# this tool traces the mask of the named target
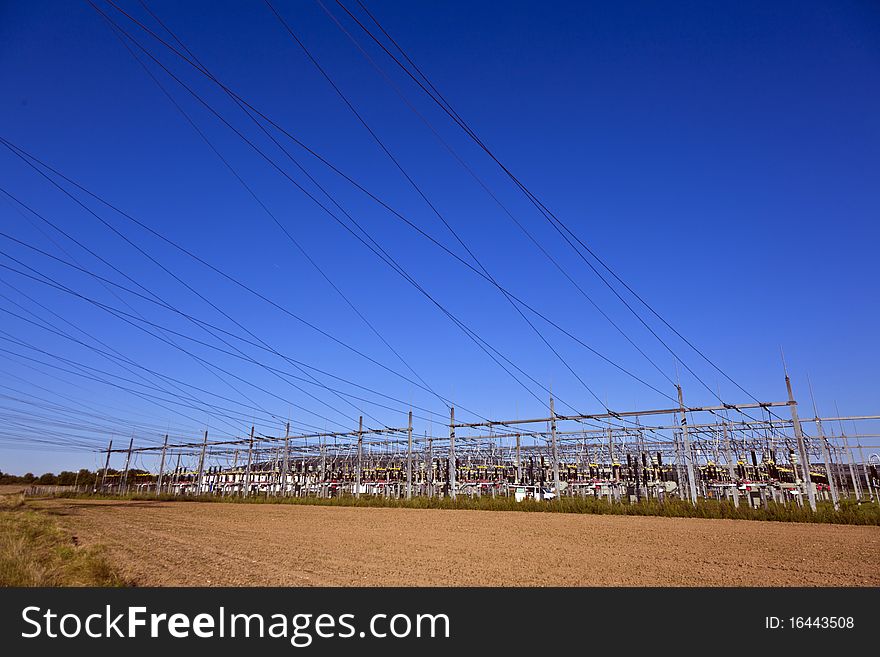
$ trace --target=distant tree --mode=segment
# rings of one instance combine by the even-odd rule
[[[58,474],[56,479],[58,485],[71,486],[77,481],[77,473],[70,471],[63,471]]]
[[[101,475],[101,471],[95,472],[82,468],[78,472],[68,471],[63,471],[56,475],[53,472],[45,473],[38,478],[33,473],[27,473],[20,476],[0,471],[0,484],[28,484],[51,485],[60,485],[71,486],[77,484],[87,486],[94,485]],[[109,473],[116,473],[112,468]]]

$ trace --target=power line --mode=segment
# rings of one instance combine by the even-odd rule
[[[202,300],[227,319],[253,337],[259,340],[253,333],[170,270],[108,222],[27,160],[20,153],[14,153],[22,160],[78,205],[98,220],[105,226],[179,283]],[[4,190],[0,189],[3,193],[72,241],[131,282],[138,286],[156,300],[159,296],[121,271],[116,267],[64,231],[55,224],[36,212]],[[276,374],[281,380],[338,413],[339,411],[322,400]],[[222,377],[218,377],[239,394],[264,412],[268,412]],[[230,347],[237,350],[235,346],[208,330],[203,325],[201,328]],[[256,365],[262,365],[239,351]],[[205,363],[206,367],[215,367],[209,363]],[[354,422],[354,418],[348,417],[349,421]],[[183,317],[189,317],[182,312]]]
[[[216,84],[229,93],[233,94],[237,98],[243,102],[249,109],[258,115],[284,134],[289,137],[293,140],[299,145],[307,149],[310,153],[319,158],[323,162],[329,166],[335,171],[357,186],[362,190],[369,194],[373,198],[377,200],[375,196],[371,194],[361,186],[359,185],[349,177],[340,171],[326,160],[319,155],[314,151],[306,146],[300,141],[298,140],[287,131],[276,123],[270,119],[264,114],[258,110],[257,110],[251,105],[249,103],[233,92],[226,86],[209,73],[205,71],[197,65],[193,63],[190,59],[181,53],[173,46],[169,44],[163,39],[157,35],[149,28],[143,24],[135,18],[131,16],[114,4],[115,3],[110,2],[110,4],[114,6],[119,11],[139,26],[145,31],[149,34],[155,39],[161,43],[167,48],[173,52],[179,57],[195,68],[201,73],[210,79]],[[130,39],[155,62],[161,67],[170,75],[189,91],[197,100],[199,100],[222,121],[235,132],[246,141],[258,152],[271,164],[277,169],[294,184],[298,187],[305,193],[311,197],[321,207],[338,221],[340,220],[322,204],[315,199],[295,181],[291,179],[289,175],[281,169],[267,156],[257,147],[245,137],[236,129],[229,124],[223,117],[218,115],[216,111],[212,108],[194,92],[184,83],[172,73],[160,62],[147,51],[135,40],[129,35]],[[509,363],[515,368],[540,387],[542,387],[545,391],[549,392],[549,390],[544,386],[530,377],[524,372],[520,369],[508,359],[502,355],[501,356],[504,360]],[[465,327],[460,326],[471,339],[475,339],[468,331]],[[486,351],[485,347],[478,340],[474,341],[485,351]],[[484,273],[478,272],[482,276],[491,282],[492,282]],[[473,265],[464,261],[462,262],[473,269]],[[499,352],[483,341],[483,343],[487,344],[491,349],[497,353]],[[455,257],[461,260],[457,254],[450,252]],[[406,273],[398,271],[406,278]],[[419,290],[418,284],[411,281],[409,282],[415,284]],[[438,303],[437,305],[445,312],[445,310]],[[388,262],[388,264],[394,268],[394,264]],[[363,240],[357,235],[355,236],[363,242]],[[373,250],[375,253],[375,249],[371,248],[370,245],[366,245]],[[490,357],[491,357],[498,362],[490,353]],[[454,321],[457,320],[454,318],[450,318]],[[580,344],[585,344],[581,341],[579,341]],[[508,369],[508,373],[512,375],[512,374]],[[535,395],[530,390],[530,394]],[[382,256],[377,253],[381,259]],[[349,231],[348,227],[343,224]],[[493,284],[497,286],[497,282]],[[423,289],[419,289],[424,293]],[[382,203],[387,207],[387,204]],[[399,216],[399,213],[395,213]],[[360,230],[363,230],[362,226]],[[544,402],[539,399],[542,403]],[[571,404],[566,404],[569,406]],[[101,14],[100,10],[98,10]],[[412,225],[409,221],[410,225]],[[501,365],[500,363],[497,364]],[[529,390],[528,388],[525,389]]]
[[[268,348],[185,313],[174,307],[146,296],[138,292],[44,251],[0,231],[0,236],[64,265],[122,290],[143,300],[186,317],[195,323],[227,335],[257,348],[268,350]],[[59,283],[23,272],[7,265],[0,264],[4,268],[78,298],[104,310],[128,323],[139,322],[158,329],[159,325],[141,317],[137,317],[87,296]],[[193,342],[232,357],[243,359],[248,359],[239,353],[232,352],[166,327],[165,332]],[[375,390],[360,385],[296,360],[298,365],[314,370],[376,395],[384,397],[401,404],[405,402]],[[343,391],[333,390],[340,394],[356,398],[362,401],[398,412],[404,412],[367,399],[356,397]],[[4,253],[9,258],[29,269],[35,274],[39,273],[20,261]],[[416,408],[433,415],[438,415],[432,411],[411,404],[409,408]],[[265,365],[266,368],[298,378],[281,370]],[[327,386],[302,379],[306,383]]]
[[[165,338],[161,337],[138,325],[125,313],[89,298],[72,290],[68,287],[49,280],[44,280],[27,274],[7,265],[0,263],[0,267],[27,277],[73,295],[107,311],[123,321],[173,347],[199,361],[208,364],[206,360],[198,356]],[[270,391],[239,376],[224,368],[210,364],[219,371],[282,401],[324,420],[336,424],[333,420],[299,405],[294,404]],[[82,269],[74,265],[14,238],[0,231],[0,236],[15,242],[39,252],[46,256],[76,269]],[[21,261],[0,250],[1,254],[37,274],[38,272]],[[179,383],[230,401],[233,400],[186,383],[176,380]],[[278,416],[268,411],[260,409],[264,413],[278,422]],[[150,369],[136,363],[135,366],[146,370]],[[70,339],[77,342],[82,342],[72,337]],[[140,320],[146,323],[153,324],[144,320]],[[209,343],[202,343],[207,347]],[[12,314],[10,310],[5,312]]]
[[[161,83],[128,45],[122,36],[117,33],[116,26],[111,23],[110,27],[117,36],[120,42],[159,88],[177,110],[221,161],[255,201],[273,220],[277,224],[283,228],[277,218],[236,170],[214,145],[181,106],[174,99]],[[290,239],[300,252],[352,309],[424,384],[424,381],[394,349],[366,318],[359,311],[302,246],[288,231],[284,230],[286,236]],[[377,422],[379,420],[337,394],[341,400],[353,406],[362,414]],[[319,385],[323,385],[317,378],[304,370],[299,370]],[[242,326],[236,322],[243,330],[266,346],[268,345]],[[284,359],[284,355],[272,349],[273,353]],[[166,30],[173,35],[163,24]],[[146,4],[142,3],[147,10]]]
[[[368,234],[344,209],[343,214],[365,234],[370,243],[366,241],[331,210],[298,182],[255,144],[230,123],[209,104],[169,70],[132,37],[119,28],[148,56],[200,102],[222,122],[244,141],[284,177],[328,215],[427,298],[462,330],[466,336],[470,339],[532,396],[540,403],[545,403],[536,394],[498,360],[496,354],[531,381],[548,392],[548,389],[525,372],[474,332],[440,303],[406,272],[386,250],[374,240]],[[170,48],[177,51],[145,26],[132,18],[136,23]],[[301,171],[305,170],[293,159]],[[204,74],[211,76],[189,62]],[[126,13],[114,5],[122,13]],[[287,156],[292,158],[288,151]]]
[[[676,384],[666,373],[596,302],[561,264],[512,212],[490,188],[482,178],[468,165],[451,145],[440,134],[431,123],[406,97],[395,83],[325,5],[321,0],[315,0],[325,13],[352,43],[404,103],[424,124],[439,142],[465,171],[469,174],[493,201],[514,224],[545,257],[591,305],[604,319],[608,321],[641,356],[671,384]]]
[[[367,237],[374,245],[367,244],[362,237],[358,234],[294,179],[271,158],[231,124],[210,105],[158,60],[135,39],[110,18],[94,4],[90,2],[95,11],[109,21],[147,56],[177,82],[231,130],[243,140],[284,177],[315,203],[332,218],[360,241],[427,297],[455,322],[466,334],[472,340],[533,396],[543,405],[543,401],[501,364],[494,355],[490,354],[487,348],[498,353],[500,357],[517,369],[516,365],[498,352],[466,327],[458,320],[451,317],[446,309],[442,306],[402,270],[388,253],[372,239],[366,231],[347,213],[346,215]],[[258,111],[205,70],[200,67],[138,20],[110,1],[109,4],[174,53],[216,84],[225,91],[232,93],[252,111],[256,112],[264,121],[268,118]],[[371,359],[382,367],[422,389],[426,387],[393,370]],[[297,165],[313,182],[317,183],[299,163],[294,160]],[[478,413],[469,410],[458,404],[459,408],[481,418]],[[438,395],[437,396],[449,406],[449,400]],[[277,123],[272,126],[278,128]],[[288,157],[293,157],[287,152]],[[216,270],[212,265],[208,266]]]
[[[83,345],[99,354],[110,362],[115,364],[131,374],[148,383],[149,379],[136,369],[131,368],[139,368],[138,364],[115,350],[104,342],[59,315],[51,313],[90,339],[114,353],[108,353],[87,345]],[[42,328],[55,332],[69,339],[74,340],[70,334],[58,328],[57,324],[48,321],[0,292],[0,296],[42,322],[46,325],[35,324]],[[165,381],[166,385],[170,384],[180,393],[191,401],[204,404],[208,408],[217,409],[212,405],[198,400],[180,386],[163,378],[157,373],[153,373],[156,378]],[[20,290],[10,285],[14,289],[33,303],[47,310],[44,306]],[[0,311],[5,312],[13,316],[20,317],[16,314],[12,313],[6,309],[0,307]],[[31,321],[24,318],[19,318],[29,323]],[[167,388],[162,390],[169,394]]]
[[[305,326],[380,368],[423,390],[430,391],[415,381],[387,366],[307,320],[250,286],[229,274],[223,269],[212,264],[193,252],[108,201],[28,152],[0,136],[0,142],[14,152],[20,153],[39,165],[138,226],[213,272]],[[314,368],[323,374],[332,375]]]
[[[294,40],[348,108],[367,131],[382,151],[391,161],[421,198],[438,218],[495,287],[503,294],[505,298],[540,339],[588,392],[604,407],[603,401],[550,343],[497,282],[436,206],[428,197],[387,146],[308,49],[269,0],[264,1],[290,36]]]
[[[756,397],[747,391],[722,370],[707,356],[689,341],[627,284],[620,278],[616,272],[587,245],[511,172],[480,139],[436,88],[419,68],[369,11],[361,0],[356,0],[359,5],[425,82],[424,84],[396,57],[387,48],[340,0],[335,1],[358,24],[369,37],[381,47],[402,70],[480,147],[502,170],[540,212],[579,256],[643,325],[688,371],[704,387],[723,404],[723,399],[676,354],[672,349],[641,317],[569,239],[568,234],[594,259],[637,299],[692,349],[737,387],[755,401]]]
[[[249,194],[282,231],[308,261],[360,319],[422,384],[431,390],[434,395],[440,397],[426,381],[388,341],[342,291],[293,236],[286,229],[242,177],[200,129],[192,119],[174,99],[120,35],[120,41],[174,106],[242,185]],[[207,68],[168,26],[152,11],[144,0],[139,0],[140,4],[193,60],[203,71],[208,72]],[[227,91],[227,95],[252,119],[251,115],[236,97]],[[261,129],[266,131],[259,122],[254,120]]]

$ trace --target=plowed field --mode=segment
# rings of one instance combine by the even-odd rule
[[[81,545],[103,544],[123,575],[141,585],[411,586],[415,585],[484,586],[604,586],[608,585],[713,586],[880,585],[880,528],[741,521],[536,513],[328,507],[256,504],[138,502],[55,500],[40,503],[72,531]]]

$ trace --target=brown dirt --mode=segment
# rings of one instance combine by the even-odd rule
[[[56,500],[40,503],[76,534],[81,544],[104,544],[114,565],[139,585],[406,586],[448,585],[457,586],[631,586],[715,586],[880,585],[880,528],[743,521],[503,512],[324,507],[260,504],[180,503]]]

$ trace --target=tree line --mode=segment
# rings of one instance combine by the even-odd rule
[[[0,485],[18,484],[33,485],[58,485],[62,486],[85,485],[96,486],[104,476],[104,469],[93,471],[86,469],[81,469],[77,471],[62,471],[57,474],[49,472],[38,476],[29,472],[22,475],[15,475],[0,471]],[[121,476],[121,471],[110,468],[107,472],[107,478],[111,478]],[[129,469],[129,477],[133,477],[139,474],[149,474],[145,470]]]

